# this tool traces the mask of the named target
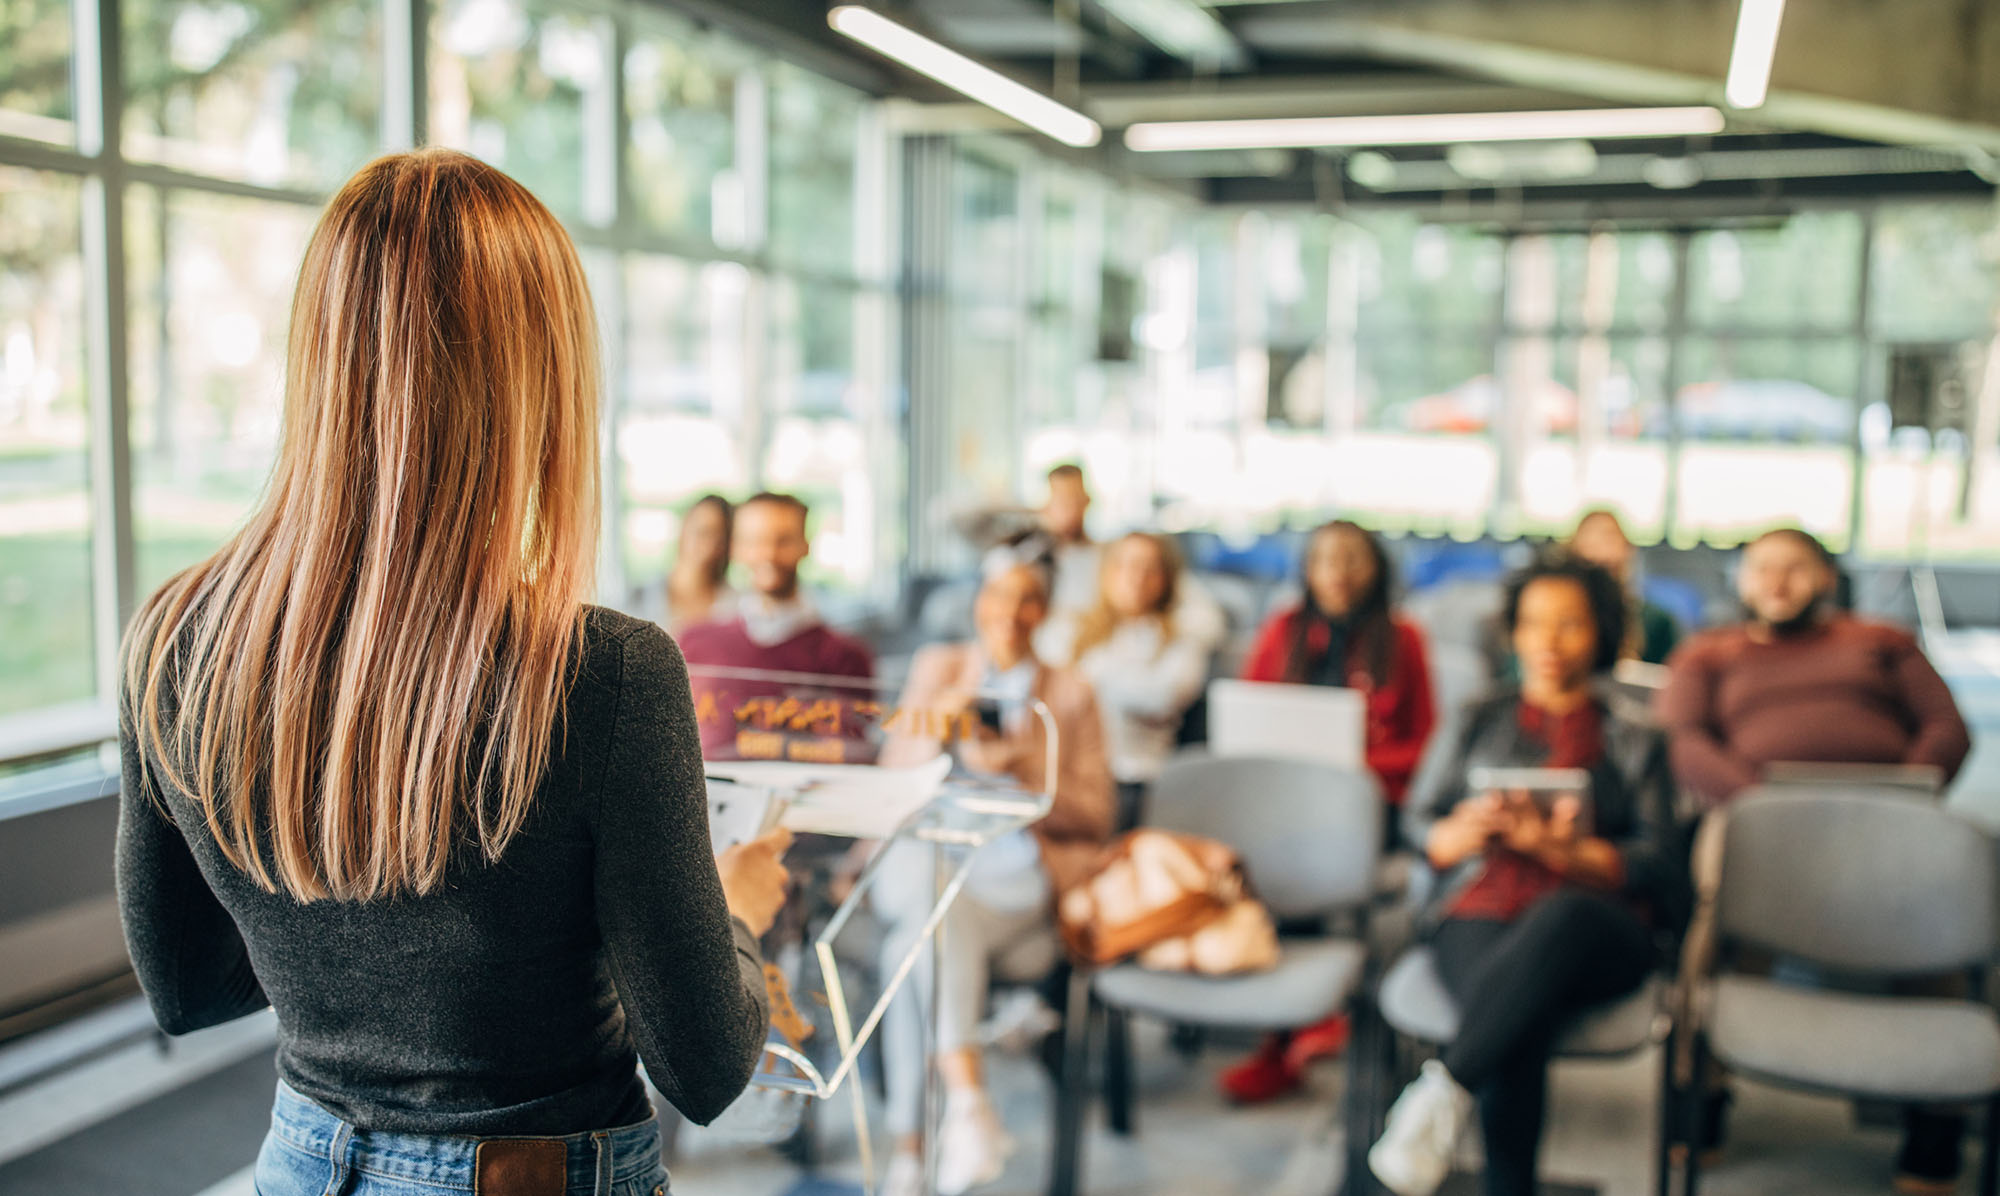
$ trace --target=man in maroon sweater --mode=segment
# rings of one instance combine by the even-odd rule
[[[1967,728],[1947,687],[1909,632],[1832,609],[1829,600],[1838,579],[1833,557],[1816,538],[1794,528],[1765,533],[1744,550],[1738,590],[1751,618],[1743,625],[1704,632],[1683,643],[1668,662],[1669,679],[1657,702],[1676,778],[1711,808],[1758,784],[1767,766],[1780,762],[1935,765],[1947,781],[1956,775],[1971,747]],[[1904,1110],[1904,1142],[1897,1161],[1895,1190],[1912,1196],[1955,1192],[1966,1120],[1958,1110],[1912,1106]],[[1720,1148],[1728,1097],[1719,1089],[1709,1095],[1698,1132],[1704,1151]],[[1715,878],[1709,851],[1696,847],[1696,884],[1712,895]],[[1919,981],[1909,991],[1951,995]]]
[[[1702,633],[1688,640],[1669,660],[1670,677],[1658,700],[1658,714],[1669,735],[1676,779],[1712,806],[1759,782],[1767,765],[1778,762],[1935,765],[1949,782],[1971,749],[1968,730],[1947,687],[1908,631],[1830,609],[1828,602],[1837,578],[1832,558],[1814,537],[1792,528],[1768,532],[1744,549],[1738,589],[1751,618],[1746,624]]]
[[[864,721],[855,708],[868,706],[876,695],[868,684],[845,687],[732,675],[733,669],[869,680],[873,674],[873,656],[866,644],[828,628],[801,592],[798,568],[810,552],[807,505],[795,496],[765,492],[746,500],[735,510],[732,534],[734,560],[746,571],[750,592],[731,617],[686,628],[677,639],[688,663],[704,751],[711,759],[748,756],[830,761],[827,751],[857,737]],[[840,760],[855,753],[838,750]]]

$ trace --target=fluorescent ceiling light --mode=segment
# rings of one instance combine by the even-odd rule
[[[1740,0],[1739,15],[1725,87],[1725,99],[1732,108],[1753,110],[1763,105],[1766,99],[1785,0]]]
[[[1588,109],[1567,110],[1140,123],[1126,129],[1125,146],[1135,151],[1441,144],[1472,142],[1680,136],[1719,133],[1726,126],[1721,112],[1709,107]]]
[[[835,30],[895,60],[1058,141],[1078,148],[1096,145],[1102,136],[1097,122],[933,40],[868,9],[855,6],[839,6],[829,12],[829,24]]]

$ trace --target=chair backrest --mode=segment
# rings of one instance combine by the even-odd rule
[[[1936,973],[1985,964],[1994,954],[2000,911],[1996,906],[1995,844],[1984,831],[1942,807],[1894,795],[1766,789],[1743,794],[1730,805],[1715,915],[1723,936],[1839,970],[1872,975]]]
[[[1254,757],[1218,757],[1190,754],[1174,758],[1152,787],[1146,821],[1149,826],[1204,836],[1230,845],[1241,857],[1255,894],[1280,918],[1315,916],[1367,903],[1374,895],[1374,875],[1382,837],[1383,802],[1378,782],[1367,772],[1344,770],[1308,761]]]

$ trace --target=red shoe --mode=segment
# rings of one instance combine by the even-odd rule
[[[1322,1021],[1293,1033],[1285,1058],[1286,1065],[1293,1071],[1302,1071],[1314,1062],[1337,1057],[1346,1049],[1351,1037],[1351,1022],[1347,1014],[1336,1014]]]
[[[1225,1070],[1219,1077],[1219,1084],[1225,1096],[1238,1104],[1259,1104],[1281,1097],[1299,1088],[1303,1082],[1301,1072],[1288,1061],[1288,1035],[1279,1034],[1268,1037],[1257,1053],[1249,1059]]]

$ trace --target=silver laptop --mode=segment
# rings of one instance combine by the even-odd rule
[[[1212,681],[1208,690],[1209,751],[1219,756],[1257,756],[1308,760],[1354,771],[1365,768],[1366,695],[1349,688],[1225,680]]]

